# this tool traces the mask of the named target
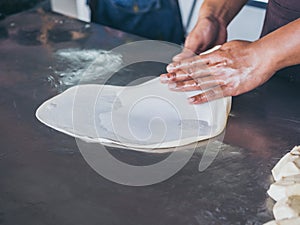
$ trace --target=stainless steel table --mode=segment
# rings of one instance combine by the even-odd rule
[[[35,110],[45,100],[59,93],[59,89],[49,82],[49,77],[56,78],[53,68],[59,64],[53,55],[57,50],[69,48],[92,49],[111,49],[123,43],[141,39],[132,35],[108,30],[104,27],[92,24],[88,25],[82,22],[38,9],[9,17],[0,22],[0,118],[1,124],[0,133],[0,225],[65,224],[146,225],[171,225],[246,224],[260,224],[272,219],[271,209],[273,202],[268,198],[266,191],[271,182],[270,171],[279,158],[295,145],[300,144],[300,84],[284,78],[275,77],[265,85],[249,93],[233,99],[233,106],[220,152],[212,164],[203,172],[198,171],[199,162],[203,154],[203,149],[200,145],[187,165],[174,176],[162,183],[144,187],[133,187],[120,185],[109,181],[100,176],[90,168],[81,155],[74,139],[51,129],[38,122],[35,117]],[[149,164],[165,158],[167,154],[153,154],[130,151],[123,149],[111,148],[111,153],[116,157],[135,165]],[[127,84],[141,73],[146,76],[148,71],[158,74],[164,70],[162,65],[139,64],[131,73],[120,74],[109,81],[113,84]]]

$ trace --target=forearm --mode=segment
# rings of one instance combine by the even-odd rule
[[[283,68],[294,65],[300,64],[300,19],[298,19],[278,29],[255,42],[253,44],[256,49],[258,49],[258,52],[263,55],[263,60],[265,60],[265,64],[270,67],[271,70],[277,71]]]
[[[205,0],[202,5],[199,12],[199,18],[206,17],[216,19],[221,23],[227,26],[238,13],[241,9],[247,2],[247,0]]]

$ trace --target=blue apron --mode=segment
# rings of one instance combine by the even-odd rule
[[[147,38],[157,40],[162,40],[180,44],[182,44],[184,40],[184,29],[182,24],[179,6],[177,0],[88,0],[92,13],[91,20],[94,22]]]

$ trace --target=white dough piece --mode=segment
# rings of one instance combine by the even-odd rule
[[[296,218],[289,219],[279,220],[275,221],[275,220],[265,223],[264,225],[299,225],[300,223],[300,217],[296,217]]]
[[[300,174],[297,175],[289,176],[288,177],[284,177],[280,180],[272,184],[267,192],[270,197],[277,201],[287,198],[294,195],[299,195],[300,197]]]
[[[295,155],[300,156],[300,146],[296,146],[291,150],[291,154]]]
[[[300,196],[291,196],[287,198],[279,201],[274,205],[273,212],[274,216],[276,220],[288,219],[300,216]]]
[[[275,166],[272,170],[272,174],[275,180],[276,181],[277,181],[284,177],[300,174],[300,148],[299,146],[295,146],[292,151],[288,153],[283,157],[280,160]]]
[[[226,125],[227,119],[231,106],[231,97],[219,99],[208,103],[197,105],[188,104],[187,97],[192,96],[200,92],[173,92],[169,90],[167,86],[160,83],[159,77],[139,85],[135,86],[124,87],[105,85],[78,85],[67,90],[61,94],[50,99],[41,105],[36,112],[36,117],[43,123],[52,128],[69,135],[89,142],[93,142],[105,144],[116,144],[128,148],[138,148],[147,149],[176,147],[207,139],[216,136],[222,132]]]

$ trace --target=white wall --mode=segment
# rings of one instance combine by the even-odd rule
[[[228,35],[229,33],[228,39],[230,40],[237,39],[248,40],[252,41],[258,39],[260,35],[262,28],[264,20],[265,14],[265,9],[249,6],[245,6],[242,10],[232,22],[229,26],[228,29]]]
[[[51,6],[53,11],[72,17],[77,18],[83,21],[89,22],[90,20],[90,12],[89,8],[86,4],[86,0],[51,0]]]
[[[259,37],[262,27],[264,19],[265,10],[260,8],[249,6],[245,6],[235,19],[231,23],[228,28],[228,40],[238,39],[249,40],[255,40]],[[179,0],[183,22],[185,26],[188,18],[193,1],[194,0]],[[196,23],[197,19],[198,12],[203,1],[204,0],[198,0],[190,26],[188,32],[193,28]]]

